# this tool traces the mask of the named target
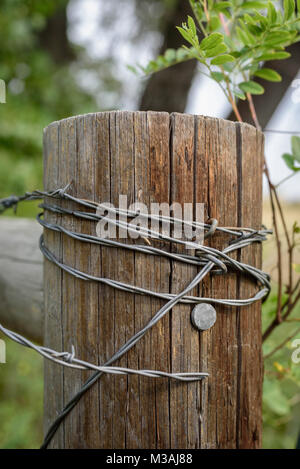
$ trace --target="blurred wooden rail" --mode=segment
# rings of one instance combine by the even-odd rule
[[[28,338],[42,344],[43,336],[43,264],[42,255],[39,249],[39,237],[42,233],[42,229],[35,220],[20,218],[12,218],[0,217],[0,321],[6,327],[26,336]]]

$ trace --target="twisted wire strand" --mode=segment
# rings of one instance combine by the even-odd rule
[[[108,247],[121,248],[138,252],[166,257],[177,261],[200,266],[205,264],[208,258],[215,260],[213,261],[221,268],[213,270],[213,273],[219,273],[226,272],[225,266],[238,270],[242,273],[247,273],[256,277],[259,282],[269,288],[270,288],[270,276],[261,270],[249,265],[234,260],[229,257],[224,257],[223,261],[218,262],[217,258],[208,257],[210,252],[214,254],[220,254],[218,251],[208,247],[202,247],[204,252],[199,255],[200,251],[199,246],[197,250],[198,255],[194,256],[180,253],[174,253],[150,246],[135,244],[134,245],[122,243],[111,239],[103,238],[98,237],[82,233],[77,233],[67,229],[59,225],[47,222],[40,217],[44,214],[38,214],[37,220],[44,228],[63,233],[76,240],[89,243],[102,245]],[[238,248],[236,244],[228,252],[251,244],[246,241],[245,237],[240,237],[240,243]],[[266,233],[270,233],[269,229]]]
[[[209,230],[211,229],[211,224],[185,220],[181,220],[176,218],[163,215],[149,214],[144,214],[138,211],[128,210],[107,206],[107,204],[98,203],[96,202],[78,198],[71,195],[66,192],[73,183],[69,183],[65,188],[51,191],[46,191],[36,190],[31,192],[27,192],[21,196],[17,196],[13,195],[2,199],[0,199],[0,211],[3,211],[9,208],[16,208],[19,202],[39,200],[46,198],[63,199],[72,201],[82,206],[96,210],[100,207],[107,211],[120,215],[131,217],[141,216],[158,221],[165,221],[173,224],[176,222],[187,224],[194,228]],[[219,231],[228,234],[239,237],[243,237],[245,231],[249,234],[260,233],[263,239],[261,240],[266,240],[265,236],[273,231],[265,229],[259,231],[248,227],[237,228],[223,227],[217,226],[215,231]],[[94,220],[98,220],[104,218],[104,217],[98,214],[79,212],[79,217]],[[64,209],[61,207],[50,206],[48,207],[54,211],[59,211],[56,213],[68,214],[76,216],[77,212],[72,210]],[[109,223],[115,222],[109,218],[105,220]],[[161,233],[155,232],[155,236],[159,236]],[[177,239],[172,238],[172,241],[177,242]]]
[[[37,221],[46,229],[60,232],[76,240],[116,248],[122,248],[156,256],[162,256],[177,261],[198,266],[200,270],[191,282],[178,294],[162,293],[123,283],[112,279],[97,277],[78,270],[59,261],[49,250],[45,245],[43,235],[40,239],[40,248],[44,256],[61,269],[82,280],[100,282],[115,288],[129,293],[153,296],[167,301],[143,328],[128,340],[105,364],[100,366],[89,363],[76,358],[73,345],[72,352],[58,352],[46,347],[39,347],[20,335],[8,330],[0,324],[0,330],[13,340],[22,345],[33,349],[49,360],[67,367],[83,370],[93,370],[94,374],[88,378],[80,390],[67,404],[48,430],[41,448],[47,448],[61,423],[82,397],[104,373],[128,375],[132,374],[154,378],[164,377],[188,382],[203,379],[209,376],[207,372],[181,373],[171,373],[155,370],[135,370],[111,365],[125,354],[158,322],[178,303],[197,304],[203,302],[219,304],[226,306],[245,306],[266,298],[270,290],[270,279],[268,275],[259,269],[231,258],[228,254],[236,250],[241,249],[254,243],[262,243],[271,231],[264,228],[260,230],[245,228],[219,227],[216,219],[206,223],[182,220],[172,217],[144,214],[139,211],[119,209],[102,204],[74,197],[67,193],[69,185],[64,188],[46,192],[38,191],[28,192],[19,197],[13,196],[0,200],[0,212],[12,207],[16,209],[18,202],[26,200],[37,200],[46,198],[63,199],[74,202],[89,209],[98,211],[94,213],[69,209],[44,202],[39,206],[45,210],[64,215],[70,215],[78,218],[96,221],[104,219],[117,227],[122,228],[141,237],[148,244],[127,244],[107,238],[101,238],[87,234],[74,232],[59,225],[48,222],[43,219],[41,213],[37,217]],[[227,273],[229,268],[249,277],[262,287],[253,297],[245,299],[225,299],[203,298],[188,295],[210,272],[214,274]],[[153,220],[168,223],[172,226],[180,222],[193,228],[203,230],[204,239],[214,235],[216,231],[228,234],[233,237],[222,251],[191,241],[181,240],[160,232],[143,227],[131,225],[128,221],[123,221],[122,217],[130,218],[143,216],[148,221]],[[161,241],[173,244],[178,244],[194,250],[196,255],[169,252],[163,249],[152,246],[150,240]],[[115,215],[122,216],[118,220],[105,217],[98,213],[99,207],[105,211]]]
[[[0,324],[0,331],[12,340],[21,345],[25,346],[34,350],[44,357],[58,364],[74,369],[98,371],[109,374],[132,375],[136,375],[155,378],[165,377],[181,381],[193,382],[208,377],[208,373],[203,372],[183,373],[171,373],[155,370],[136,370],[123,367],[98,366],[76,358],[74,346],[72,346],[72,352],[58,352],[50,348],[39,346],[36,345],[21,335],[7,329]]]
[[[177,297],[179,295],[168,293],[161,293],[146,289],[107,278],[97,277],[86,273],[60,262],[45,246],[43,236],[40,239],[40,248],[45,257],[60,268],[81,280],[88,280],[102,283],[119,290],[135,294],[147,295],[165,300],[169,300]],[[219,299],[189,296],[185,296],[179,299],[178,302],[187,304],[210,303],[222,304],[229,306],[244,306],[249,305],[264,298],[269,292],[269,287],[263,288],[252,297],[247,299]],[[262,276],[255,272],[254,272],[253,276],[260,280],[264,281],[266,286],[270,283]],[[213,260],[211,260],[211,261],[213,265]]]

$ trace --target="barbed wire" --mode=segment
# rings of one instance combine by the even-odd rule
[[[167,301],[143,328],[134,335],[103,365],[95,365],[76,358],[74,345],[71,352],[60,352],[34,344],[22,336],[5,328],[0,323],[0,330],[7,336],[19,344],[31,348],[46,358],[60,365],[81,370],[91,370],[95,372],[69,402],[55,420],[46,434],[42,448],[47,448],[64,418],[68,415],[82,397],[104,373],[126,375],[136,375],[154,378],[165,378],[188,382],[202,380],[210,375],[206,372],[170,373],[158,370],[136,370],[111,365],[124,355],[156,324],[178,303],[190,304],[209,303],[240,307],[252,304],[267,297],[270,291],[270,276],[257,268],[232,258],[229,254],[252,244],[264,242],[271,231],[264,228],[258,230],[247,228],[219,227],[217,220],[213,219],[208,224],[159,215],[143,214],[138,211],[121,209],[68,195],[69,185],[64,188],[51,191],[38,191],[28,192],[19,197],[11,196],[0,200],[0,212],[10,208],[16,208],[19,202],[27,200],[56,199],[72,202],[89,209],[96,210],[96,213],[71,209],[46,202],[39,205],[46,211],[62,215],[67,215],[86,220],[97,221],[105,219],[106,222],[128,231],[140,237],[147,244],[126,244],[115,240],[72,231],[56,223],[52,223],[44,219],[43,214],[38,214],[37,219],[44,229],[58,232],[78,241],[113,248],[120,248],[154,256],[165,257],[171,260],[197,266],[200,270],[188,285],[178,294],[156,292],[108,278],[98,277],[81,271],[58,260],[45,244],[43,235],[40,239],[40,248],[45,258],[69,274],[82,280],[102,283],[116,289],[132,294],[147,295]],[[229,271],[234,271],[246,276],[256,283],[260,288],[253,297],[244,299],[223,299],[196,297],[188,294],[209,274],[225,274]],[[125,216],[130,219],[139,216],[145,217],[148,222],[153,220],[166,223],[172,226],[180,222],[194,229],[203,230],[204,240],[219,232],[232,236],[226,248],[220,250],[191,241],[175,238],[165,233],[139,226],[134,226],[121,219]],[[151,241],[183,246],[194,250],[194,254],[175,253],[152,245]],[[122,218],[114,219],[99,214],[98,207]]]
[[[46,347],[38,346],[22,336],[21,335],[7,329],[0,324],[0,331],[12,340],[21,345],[25,346],[34,350],[44,357],[56,363],[73,369],[98,371],[110,374],[131,375],[136,375],[155,378],[165,377],[182,381],[193,382],[208,377],[208,373],[203,372],[185,373],[170,373],[154,370],[136,370],[123,367],[98,366],[76,358],[75,355],[75,347],[72,346],[72,352],[58,352]]]

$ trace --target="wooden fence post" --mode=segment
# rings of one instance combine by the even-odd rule
[[[200,333],[191,325],[189,304],[177,306],[165,317],[125,356],[117,363],[121,366],[169,371],[207,371],[211,376],[202,383],[179,383],[134,376],[103,376],[81,400],[66,419],[56,434],[51,447],[62,448],[259,448],[261,443],[262,362],[261,349],[261,305],[257,303],[243,308],[217,307],[217,322],[210,330]],[[66,186],[72,179],[71,194],[81,198],[118,204],[119,194],[127,194],[129,202],[201,202],[205,203],[206,216],[217,218],[220,226],[240,226],[261,228],[263,136],[251,126],[208,117],[150,112],[118,112],[88,114],[63,120],[47,126],[44,136],[45,190]],[[63,351],[69,351],[74,344],[77,358],[102,364],[122,345],[149,320],[163,303],[159,300],[115,290],[108,286],[78,280],[45,260],[44,279],[45,317],[45,345]],[[196,268],[168,260],[122,250],[89,245],[46,230],[45,241],[48,248],[63,262],[86,272],[163,292],[179,292],[195,274]],[[71,370],[47,362],[45,366],[45,428],[49,425],[91,373]],[[252,282],[235,274],[206,278],[195,293],[220,298],[243,298],[254,294],[255,288]],[[46,219],[77,231],[95,234],[95,223],[46,212]],[[236,254],[242,261],[261,267],[261,246],[253,245]],[[217,234],[210,240],[211,246],[222,247],[223,237]]]

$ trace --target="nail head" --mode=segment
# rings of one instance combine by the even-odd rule
[[[191,319],[192,323],[198,330],[203,331],[210,329],[215,323],[216,321],[216,317],[217,317],[215,308],[211,305],[206,303],[202,303],[195,306],[192,311],[191,315]]]

